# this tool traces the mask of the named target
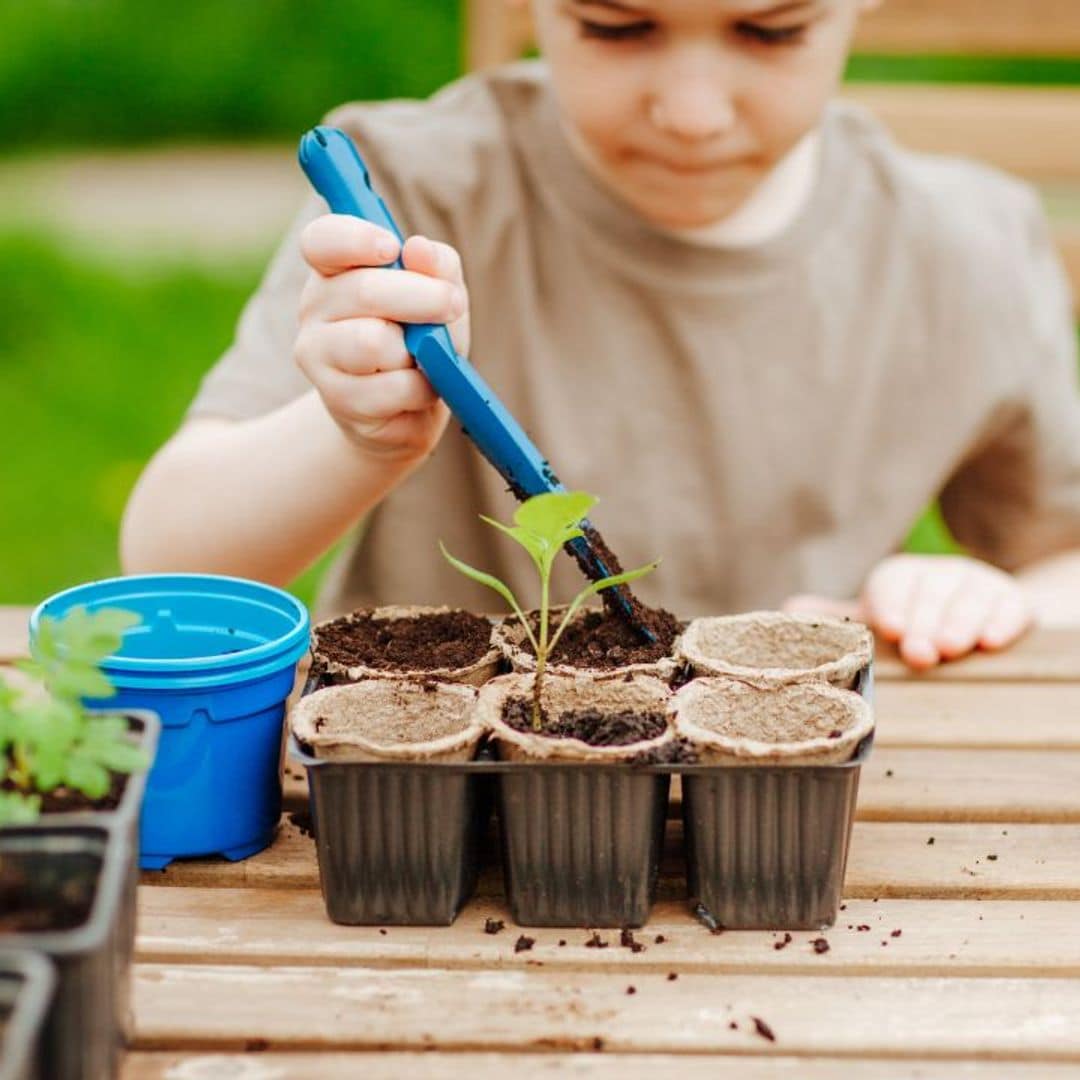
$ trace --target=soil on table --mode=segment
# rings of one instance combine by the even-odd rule
[[[633,664],[651,663],[670,655],[675,639],[683,628],[675,615],[663,610],[654,611],[653,631],[657,640],[652,643],[643,641],[632,626],[621,617],[606,610],[592,610],[576,617],[566,628],[549,658],[549,662],[580,668],[613,669]],[[561,614],[549,620],[550,634],[557,629]],[[539,620],[534,616],[532,628],[536,632]]]
[[[0,933],[30,933],[69,930],[84,924],[89,916],[94,901],[95,881],[84,877],[70,878],[62,889],[55,893],[47,893],[30,881],[24,867],[10,859],[0,859]]]
[[[541,711],[542,735],[555,738],[575,738],[591,746],[621,746],[656,738],[663,734],[667,725],[665,716],[662,712],[604,711],[593,709],[567,710],[554,717],[545,709]],[[517,731],[533,733],[532,718],[532,699],[510,698],[503,705],[502,720]]]
[[[467,667],[481,660],[490,648],[492,625],[486,618],[463,610],[394,619],[376,619],[367,614],[333,622],[318,630],[318,651],[321,658],[349,667],[358,666],[391,671],[453,669]]]

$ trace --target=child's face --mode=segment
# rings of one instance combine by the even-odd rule
[[[866,0],[534,0],[535,23],[541,48],[551,68],[557,98],[570,134],[604,183],[645,218],[657,224],[678,227],[707,224],[723,218],[739,206],[776,162],[819,122],[826,103],[840,78],[859,9],[870,5]]]

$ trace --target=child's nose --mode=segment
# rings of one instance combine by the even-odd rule
[[[689,58],[666,66],[653,90],[649,111],[650,121],[666,132],[682,139],[698,141],[722,136],[732,128],[736,118],[733,90],[726,72],[713,59]]]

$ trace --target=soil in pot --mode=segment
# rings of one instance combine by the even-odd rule
[[[0,858],[0,933],[32,933],[68,930],[83,925],[89,917],[95,896],[96,884],[92,878],[70,876],[59,891],[42,890],[28,875],[25,867],[17,860]]]
[[[468,760],[473,757],[483,731],[472,715],[477,690],[470,686],[448,683],[401,680],[371,680],[348,685],[327,687],[302,697],[290,713],[290,724],[299,742],[320,758],[342,761],[396,760],[401,761]]]
[[[321,624],[312,631],[313,673],[325,677],[324,682],[347,675],[350,679],[427,673],[454,681],[482,682],[496,671],[498,653],[491,644],[492,624],[489,618],[462,610],[392,607],[360,611]]]
[[[679,658],[689,663],[695,675],[729,676],[760,687],[775,687],[798,682],[827,682],[846,689],[853,688],[860,674],[873,662],[873,636],[867,627],[859,623],[834,618],[786,614],[772,610],[729,616],[698,618],[689,624],[678,645]]]
[[[553,714],[545,707],[541,712],[541,736],[576,739],[591,746],[620,746],[657,738],[667,729],[667,720],[662,711],[605,710],[596,708],[572,709]],[[530,698],[510,698],[503,704],[502,720],[517,731],[533,732],[533,704]]]
[[[731,679],[705,677],[693,681],[673,695],[676,735],[694,745],[702,761],[736,765],[836,764],[850,759],[864,739],[872,733],[874,724],[872,708],[860,695],[822,683],[793,684],[772,688],[759,688]]]

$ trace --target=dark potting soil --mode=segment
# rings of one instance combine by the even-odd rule
[[[575,618],[561,636],[555,650],[551,653],[550,662],[582,668],[611,669],[637,663],[651,663],[669,655],[681,628],[679,620],[670,612],[659,610],[655,612],[654,643],[644,642],[625,620],[607,610],[594,610]],[[550,620],[549,625],[552,633],[557,629],[561,614]],[[538,620],[534,618],[533,627],[534,632]]]
[[[486,618],[466,611],[452,611],[398,619],[373,619],[369,613],[334,621],[318,631],[319,652],[323,658],[351,667],[361,665],[380,670],[430,670],[466,667],[480,660],[489,651],[492,626]]]
[[[128,778],[127,774],[112,773],[110,788],[104,797],[92,799],[79,791],[63,787],[56,789],[52,792],[40,794],[40,806],[42,814],[66,813],[92,811],[111,811],[117,808],[123,796]],[[0,784],[0,791],[13,792],[21,790],[10,778],[5,778]]]
[[[627,710],[619,712],[605,712],[595,709],[582,709],[563,712],[554,718],[545,710],[541,711],[542,735],[557,738],[575,738],[591,746],[620,746],[656,738],[662,734],[667,727],[664,715],[658,712],[637,713]],[[510,698],[504,703],[502,718],[510,727],[523,732],[532,732],[532,699]]]
[[[33,885],[22,866],[10,860],[0,860],[0,933],[31,933],[68,930],[83,925],[89,916],[94,898],[95,882],[82,877],[69,878],[62,890],[43,897],[41,888]]]

